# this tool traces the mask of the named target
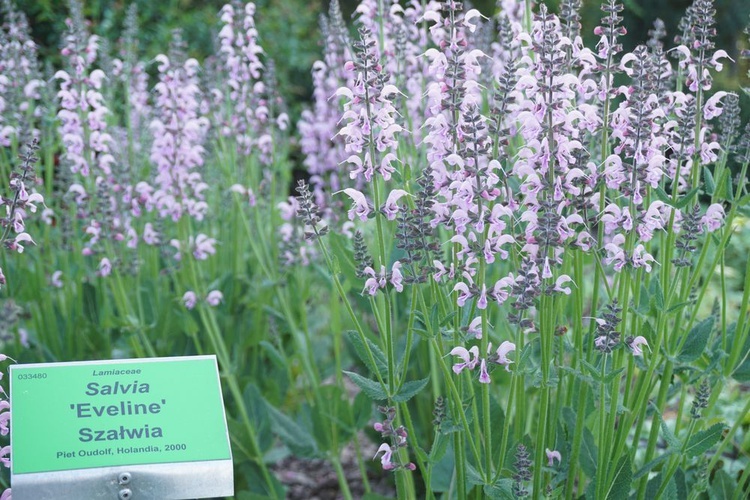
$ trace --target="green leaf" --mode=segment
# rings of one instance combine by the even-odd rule
[[[679,361],[687,363],[698,359],[704,352],[714,325],[714,317],[710,316],[693,327],[689,333],[687,338],[677,358]]]
[[[470,488],[477,485],[484,485],[484,480],[481,475],[474,466],[467,462],[466,465],[466,482],[468,487]]]
[[[677,450],[682,448],[683,442],[679,439],[674,434],[663,419],[662,419],[661,415],[657,413],[661,428],[662,435],[669,446],[673,449]]]
[[[687,206],[691,202],[694,195],[699,191],[699,187],[695,187],[683,195],[679,200],[674,206],[676,208],[681,210]]]
[[[290,450],[297,456],[304,458],[314,458],[319,454],[316,443],[312,436],[289,417],[271,405],[267,404],[268,411],[272,418],[272,429]]]
[[[582,446],[579,459],[580,465],[582,469],[588,477],[592,478],[595,476],[597,465],[597,449],[594,437],[592,433],[588,428],[584,428],[583,435]]]
[[[354,372],[342,371],[371,399],[377,401],[385,400],[388,399],[388,395],[383,389],[379,382],[364,377]]]
[[[625,366],[609,373],[605,376],[604,381],[605,384],[609,384],[614,378],[625,370]]]
[[[245,388],[243,394],[243,402],[250,420],[258,438],[258,447],[264,452],[272,446],[273,440],[271,433],[271,420],[268,413],[267,404],[257,387],[250,382]]]
[[[664,296],[662,291],[662,287],[660,281],[658,277],[654,277],[650,284],[649,290],[651,297],[651,303],[653,304],[657,311],[664,311]]]
[[[486,497],[492,500],[513,500],[516,498],[512,491],[513,484],[513,480],[508,478],[498,480],[494,485],[484,485],[483,491]]]
[[[615,466],[613,479],[608,488],[605,498],[608,500],[626,500],[628,497],[632,480],[632,467],[629,453],[626,452],[619,460]]]
[[[355,396],[352,410],[353,414],[354,428],[360,429],[366,426],[369,422],[372,416],[372,402],[364,392],[361,392]]]
[[[429,380],[429,376],[426,378],[414,381],[411,381],[404,383],[399,392],[393,397],[393,401],[398,403],[402,403],[408,401],[415,395],[419,392],[428,384]]]
[[[739,382],[745,383],[750,381],[750,355],[732,372],[732,377]]]
[[[601,372],[601,370],[593,365],[582,359],[581,362],[583,365],[589,372],[595,381],[600,382],[602,381]]]
[[[387,379],[388,375],[388,367],[385,355],[377,345],[366,337],[364,343],[358,332],[350,330],[346,332],[346,337],[350,344],[354,349],[357,355],[367,368],[373,373],[379,373],[383,379]],[[374,361],[374,365],[367,351],[368,345]]]
[[[689,457],[694,457],[703,454],[716,444],[720,439],[723,433],[725,427],[723,423],[718,423],[696,434],[691,437],[686,447],[685,452]]]
[[[663,454],[653,459],[647,463],[633,475],[633,480],[637,480],[649,473],[651,469],[652,469],[662,462],[666,461],[670,456],[677,452],[673,449],[669,449]]]
[[[657,493],[662,485],[663,481],[663,473],[660,473],[656,476],[648,481],[645,496],[645,498],[657,498]],[[661,500],[677,500],[677,489],[674,477],[671,477],[661,496],[658,497]]]
[[[452,438],[445,434],[440,433],[436,433],[436,436],[429,454],[429,463],[434,464],[438,463],[445,455],[449,445]]]
[[[740,350],[738,361],[738,365],[734,369],[732,373],[732,377],[739,382],[746,382],[750,381],[750,337],[747,337],[744,344]],[[734,323],[727,328],[728,334],[731,332],[731,346],[728,350],[733,351],[735,348],[735,339],[737,338],[736,323]]]
[[[682,468],[678,468],[675,472],[673,479],[675,483],[677,494],[677,498],[683,499],[688,498],[688,493],[686,481],[685,473]]]
[[[285,369],[287,368],[286,363],[283,357],[276,347],[267,341],[263,340],[259,344],[262,349],[267,352],[268,355],[273,364],[280,368]]]
[[[734,480],[724,470],[720,469],[716,473],[710,487],[710,498],[713,500],[729,500],[734,498],[734,494],[738,487]]]
[[[455,464],[455,458],[452,445],[453,444],[449,443],[448,450],[440,460],[432,466],[432,473],[430,485],[430,489],[434,492],[439,493],[448,491],[451,486],[454,474]],[[448,438],[448,441],[452,441],[452,438]]]
[[[649,293],[645,285],[641,284],[641,288],[639,302],[636,312],[640,315],[645,315],[649,312],[650,306],[650,298]]]
[[[709,195],[713,195],[716,187],[715,183],[714,178],[710,170],[705,166],[703,168],[703,174],[705,186],[705,192]]]

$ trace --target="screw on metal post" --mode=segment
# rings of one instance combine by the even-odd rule
[[[133,495],[131,490],[127,488],[124,488],[119,491],[118,498],[121,500],[129,500],[131,499]]]
[[[128,472],[123,472],[118,475],[118,483],[124,485],[124,484],[128,484],[131,480],[131,474]]]

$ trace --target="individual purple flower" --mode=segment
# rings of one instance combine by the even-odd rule
[[[160,240],[159,239],[159,235],[156,231],[151,223],[146,223],[143,232],[142,237],[144,242],[148,245],[153,246],[159,244]]]
[[[196,306],[198,298],[194,291],[186,291],[182,298],[184,306],[189,310],[191,310]]]
[[[381,213],[385,215],[388,220],[394,220],[398,214],[399,208],[397,203],[400,198],[408,194],[405,190],[399,189],[394,189],[389,194],[385,203],[381,209]]]
[[[215,307],[219,305],[223,300],[223,295],[221,291],[216,290],[212,290],[207,295],[205,300],[210,306]]]
[[[381,460],[381,464],[384,470],[393,470],[396,466],[392,461],[392,457],[393,451],[390,445],[386,443],[382,443],[375,455],[373,459],[376,459],[380,453],[383,453]]]
[[[10,403],[6,400],[0,400],[0,435],[6,436],[10,433],[9,424],[11,415],[9,410],[10,408]]]
[[[369,277],[366,281],[364,290],[367,290],[368,294],[374,296],[380,288],[385,288],[386,284],[386,271],[385,266],[381,266],[381,270],[379,275],[375,273],[374,269],[368,266],[364,270],[364,274]]]
[[[367,200],[364,194],[357,190],[352,188],[348,188],[341,191],[351,198],[353,203],[351,208],[348,212],[348,216],[351,221],[358,217],[361,221],[366,222],[371,211],[370,203]]]
[[[482,338],[482,320],[481,316],[478,316],[472,320],[467,328],[467,333],[474,336],[477,340]]]
[[[479,360],[479,347],[474,346],[468,350],[459,346],[452,349],[449,354],[453,356],[457,356],[462,359],[463,362],[455,363],[452,368],[455,374],[460,374],[465,368],[472,370],[475,368]]]
[[[507,357],[510,352],[516,351],[516,345],[509,341],[504,341],[497,349],[495,353],[495,357],[493,361],[504,366],[505,366],[506,371],[510,371],[509,365],[514,362]]]
[[[11,460],[9,456],[11,449],[10,445],[8,445],[0,449],[0,461],[6,468],[10,468],[11,464]]]
[[[105,257],[100,260],[99,266],[98,275],[102,277],[106,277],[110,275],[112,271],[112,264],[108,258]]]
[[[631,342],[628,344],[631,349],[634,356],[642,356],[643,352],[640,346],[644,345],[647,347],[649,347],[647,340],[642,336],[638,336],[633,338]]]
[[[468,299],[472,298],[473,295],[468,285],[464,282],[460,282],[455,285],[453,290],[454,292],[458,291],[459,293],[457,300],[457,304],[461,307],[463,307]]]
[[[398,293],[403,291],[403,275],[401,271],[402,264],[398,261],[393,263],[390,282]]]
[[[486,359],[482,358],[480,364],[480,373],[478,379],[480,383],[488,384],[492,382],[491,381],[487,368]]]
[[[701,218],[701,222],[705,227],[708,232],[712,232],[718,230],[724,222],[725,212],[723,208],[720,204],[712,204],[707,208],[705,215]]]
[[[216,244],[216,240],[204,234],[200,234],[195,238],[192,255],[198,260],[206,260],[210,255],[214,255],[216,252],[215,246]],[[191,238],[191,244],[192,242],[192,236]]]
[[[567,275],[562,275],[557,278],[554,288],[553,287],[554,291],[560,292],[570,296],[571,292],[571,288],[563,286],[568,283],[572,283],[574,281]]]
[[[551,450],[547,448],[545,451],[547,456],[548,462],[548,466],[551,467],[554,465],[554,461],[557,460],[558,464],[561,462],[561,454],[559,451],[555,450]]]

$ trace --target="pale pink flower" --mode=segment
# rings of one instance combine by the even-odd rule
[[[459,346],[452,349],[449,354],[460,358],[464,361],[454,364],[452,368],[455,374],[460,374],[466,367],[470,370],[474,369],[479,360],[478,354],[479,350],[477,346],[474,346],[469,350]]]
[[[373,459],[376,459],[380,453],[383,453],[381,460],[381,464],[384,470],[391,470],[395,468],[395,464],[392,463],[392,455],[393,451],[391,447],[387,443],[383,443],[379,448],[376,453]]]
[[[61,288],[63,287],[62,276],[63,274],[61,270],[56,270],[52,275],[50,281],[51,285],[57,288]]]
[[[385,203],[381,209],[381,212],[385,215],[388,220],[394,220],[398,214],[399,208],[397,203],[400,198],[408,194],[407,192],[401,189],[393,189],[390,193]]]
[[[192,291],[186,291],[182,298],[185,307],[190,310],[196,306],[197,302],[197,295]]]
[[[221,303],[223,299],[223,295],[221,291],[215,290],[211,290],[208,294],[205,299],[208,304],[213,307],[217,306]]]
[[[559,451],[555,450],[551,450],[547,448],[548,449],[545,449],[548,460],[548,466],[552,467],[554,465],[554,461],[557,460],[558,464],[561,462],[561,454]]]
[[[496,363],[500,364],[505,366],[506,371],[510,371],[509,366],[513,361],[506,356],[511,352],[516,351],[516,345],[509,341],[505,341],[497,348],[496,353],[497,358]]]
[[[404,288],[403,285],[403,276],[400,270],[402,266],[400,262],[396,261],[393,265],[392,270],[390,282],[396,290],[398,292],[402,292]]]
[[[98,275],[102,277],[106,277],[110,275],[112,270],[112,264],[108,258],[105,257],[100,260]]]
[[[364,194],[357,190],[352,188],[348,188],[341,191],[343,192],[352,199],[353,203],[352,207],[348,212],[348,216],[350,220],[354,220],[357,216],[362,222],[367,221],[370,211],[370,206]]]
[[[630,344],[630,347],[634,356],[642,356],[643,352],[640,346],[643,345],[649,347],[646,339],[642,336],[636,336]]]
[[[482,320],[481,316],[478,316],[472,320],[467,329],[467,333],[474,336],[477,340],[482,338]]]
[[[481,358],[480,368],[479,381],[480,383],[489,384],[491,381],[489,374],[487,370],[486,360],[483,358],[482,360]]]
[[[707,208],[705,215],[701,218],[701,222],[706,228],[708,232],[713,232],[720,228],[724,221],[725,213],[723,207],[719,204],[712,204]]]

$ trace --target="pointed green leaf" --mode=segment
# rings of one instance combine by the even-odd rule
[[[705,165],[703,168],[703,174],[705,186],[705,192],[709,195],[713,195],[716,187],[713,175],[709,169]]]
[[[407,401],[419,392],[427,385],[429,381],[429,377],[415,381],[411,381],[404,383],[399,392],[393,397],[393,401],[398,403],[402,403]]]
[[[607,486],[607,490],[605,498],[608,500],[624,500],[628,499],[632,478],[632,467],[629,453],[626,452],[619,460],[615,466],[613,479],[611,483]]]
[[[675,450],[667,450],[664,454],[660,455],[647,463],[636,472],[633,477],[634,480],[637,480],[647,474],[655,467],[662,462],[666,461],[669,457],[675,453]]]
[[[664,307],[664,296],[662,291],[662,287],[660,281],[658,277],[654,277],[651,282],[649,291],[651,296],[652,302],[657,311],[663,311]]]
[[[583,428],[583,434],[582,447],[580,453],[579,461],[581,467],[588,477],[593,478],[596,472],[597,464],[597,449],[594,437],[592,433],[588,428]]]
[[[513,484],[513,480],[508,478],[498,480],[494,485],[486,485],[483,489],[484,495],[491,500],[513,500],[516,498],[512,491]]]
[[[687,335],[688,336],[677,358],[681,362],[689,363],[699,358],[704,352],[714,325],[714,317],[710,316],[693,327]]]
[[[430,464],[436,464],[444,457],[449,445],[452,438],[445,434],[437,433],[431,449],[428,460]]]
[[[657,493],[661,487],[663,482],[663,473],[660,473],[649,481],[648,480],[645,498],[657,498]],[[677,489],[674,477],[671,477],[661,496],[658,497],[661,500],[677,500]]]
[[[677,494],[677,498],[683,499],[688,498],[688,493],[686,480],[685,473],[682,468],[678,468],[675,473],[673,479],[675,483]]]
[[[678,202],[674,204],[674,207],[681,210],[691,203],[693,196],[699,191],[699,187],[695,187],[686,193],[681,197],[680,197]]]
[[[723,470],[721,469],[716,472],[710,488],[710,498],[713,500],[729,500],[735,498],[734,494],[738,487],[733,478]]]
[[[297,456],[305,458],[313,458],[319,454],[316,443],[312,436],[289,417],[271,405],[267,404],[268,411],[272,419],[272,429],[292,452]]]
[[[694,457],[703,454],[716,444],[720,439],[723,433],[725,427],[723,423],[717,423],[709,428],[699,432],[691,437],[685,449],[685,453],[690,457]]]
[[[354,372],[344,371],[343,373],[347,375],[369,398],[376,401],[380,401],[388,399],[388,396],[379,383],[375,381],[362,376]]]
[[[350,344],[354,349],[357,355],[371,373],[379,373],[382,378],[387,380],[388,372],[388,367],[385,355],[377,345],[366,337],[364,343],[358,332],[354,331],[346,331],[346,337]],[[372,360],[367,352],[367,346],[372,354]]]

